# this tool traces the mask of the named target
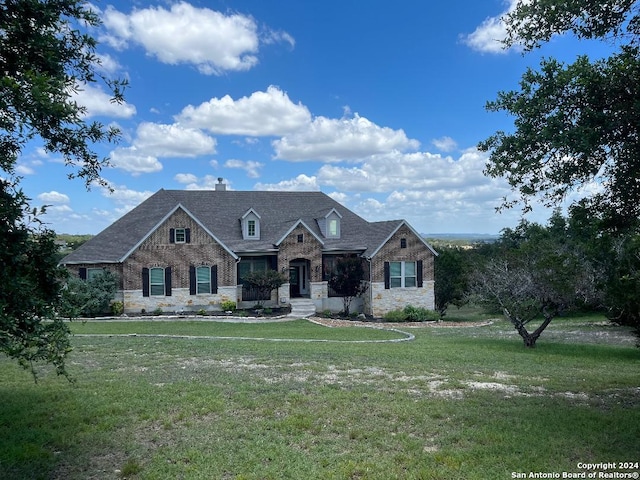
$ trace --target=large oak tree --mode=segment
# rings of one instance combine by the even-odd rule
[[[88,32],[89,28],[98,26],[101,20],[86,2],[73,0],[5,0],[0,3],[0,170],[0,350],[33,371],[34,362],[42,361],[52,363],[59,373],[66,374],[65,358],[70,349],[67,328],[55,315],[60,300],[61,274],[54,261],[56,251],[52,232],[38,223],[37,214],[19,187],[19,178],[15,176],[15,165],[29,142],[38,142],[47,152],[60,154],[70,167],[69,176],[82,178],[87,186],[95,182],[103,182],[99,173],[108,160],[98,156],[93,149],[94,143],[117,140],[119,132],[96,121],[88,122],[84,108],[74,101],[73,93],[94,82],[103,82],[112,93],[114,102],[121,102],[124,82],[99,76],[99,59],[96,53],[96,41]]]
[[[640,2],[629,0],[547,0],[521,1],[513,11],[504,17],[508,32],[505,46],[522,45],[526,51],[535,48],[555,35],[570,32],[579,38],[607,40],[614,46],[614,52],[608,58],[591,61],[587,56],[579,56],[573,64],[564,64],[552,58],[543,60],[538,71],[529,68],[522,77],[519,90],[500,92],[496,100],[486,104],[489,111],[505,111],[515,117],[515,132],[500,131],[481,143],[478,148],[491,152],[485,172],[492,177],[505,177],[516,194],[516,200],[505,200],[504,205],[508,207],[520,202],[528,209],[532,200],[541,198],[549,205],[556,205],[571,192],[582,187],[586,200],[583,204],[604,217],[610,229],[625,229],[637,223],[640,211]]]

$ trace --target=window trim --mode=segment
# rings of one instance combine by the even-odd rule
[[[257,237],[257,223],[256,219],[248,219],[247,222],[247,237],[249,238],[253,238]]]
[[[211,266],[199,266],[195,267],[196,289],[196,295],[209,294],[212,292],[211,286],[211,282],[212,278],[211,271]],[[199,271],[206,271],[207,276],[208,280],[206,282],[200,281],[199,276]],[[201,287],[205,286],[207,287],[201,291]]]
[[[187,243],[186,240],[186,228],[185,228],[179,227],[181,228],[175,228],[175,243],[178,244]]]
[[[417,288],[419,284],[418,274],[419,270],[418,265],[419,261],[389,261],[389,288]],[[393,264],[400,264],[400,275],[392,275]],[[413,264],[413,270],[412,274],[407,275],[407,264]],[[413,285],[407,285],[407,279],[413,279]],[[396,280],[400,281],[398,286]]]
[[[149,296],[166,296],[166,273],[165,268],[159,267],[150,267],[149,270]],[[154,284],[153,273],[155,271],[160,271],[162,272],[161,276],[162,282],[155,282]],[[157,287],[159,287],[160,285],[162,289],[162,293],[157,293],[159,291]],[[154,287],[156,287],[156,294],[154,291]]]

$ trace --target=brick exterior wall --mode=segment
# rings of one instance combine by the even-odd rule
[[[138,312],[143,308],[149,312],[159,308],[169,311],[187,309],[185,310],[214,309],[221,302],[227,300],[236,300],[236,260],[188,215],[183,210],[179,209],[154,231],[125,261],[122,268],[125,294],[125,312]],[[155,296],[142,297],[142,268],[172,267],[172,297]],[[216,264],[218,275],[218,294],[207,294],[189,295],[189,266],[211,266]],[[190,243],[170,243],[170,228],[190,228]]]
[[[322,282],[322,245],[304,226],[299,225],[289,234],[279,246],[278,263],[278,268],[280,272],[284,266],[287,276],[290,262],[297,259],[304,259],[310,261],[310,282]],[[298,235],[303,235],[303,242],[298,242]]]
[[[390,310],[401,309],[410,304],[414,306],[433,310],[435,306],[434,285],[434,264],[435,256],[413,232],[408,226],[402,225],[398,230],[377,253],[371,260],[371,283],[365,299],[365,313],[375,316],[381,316]],[[384,263],[395,261],[419,261],[423,261],[423,287],[401,288],[384,289]],[[406,248],[401,248],[401,239],[406,240]]]
[[[237,264],[235,258],[219,244],[195,221],[180,208],[161,225],[121,264],[107,264],[67,265],[72,275],[78,275],[79,268],[105,268],[117,274],[120,283],[117,298],[125,303],[125,313],[135,314],[143,311],[152,312],[158,308],[168,312],[178,311],[219,310],[221,301],[232,300],[241,305],[242,288],[237,286]],[[363,259],[366,281],[370,281],[369,288],[361,300],[357,300],[352,306],[353,311],[363,310],[368,314],[379,317],[388,311],[404,307],[409,304],[430,309],[435,308],[434,287],[434,255],[414,233],[409,227],[403,225],[369,262]],[[298,225],[279,245],[277,270],[288,275],[291,262],[298,260],[306,260],[308,268],[308,292],[318,311],[329,309],[337,311],[342,310],[342,298],[329,297],[327,282],[323,280],[322,245],[303,225]],[[384,263],[394,261],[419,261],[423,261],[423,287],[384,289]],[[142,291],[142,268],[171,267],[172,295],[144,297]],[[189,266],[217,266],[218,282],[218,294],[189,295]],[[172,228],[190,228],[190,243],[170,243],[170,232]],[[285,283],[277,292],[273,291],[271,305],[290,302],[290,283]],[[406,248],[401,248],[401,239],[406,240]],[[302,234],[302,242],[297,241]]]

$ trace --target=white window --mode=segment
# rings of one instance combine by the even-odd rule
[[[339,236],[338,235],[338,221],[335,217],[329,220],[328,236],[335,237]]]
[[[417,280],[416,269],[416,262],[390,262],[390,288],[401,288],[416,287],[417,285],[416,278]]]
[[[196,267],[196,276],[197,288],[196,292],[199,294],[206,294],[211,293],[211,268],[206,266],[201,267]]]
[[[260,216],[252,208],[243,215],[241,219],[242,225],[242,231],[243,239],[248,240],[260,240]]]
[[[184,228],[176,228],[175,231],[175,243],[186,243],[186,229]]]
[[[155,296],[165,296],[165,273],[164,268],[150,268],[150,295]]]

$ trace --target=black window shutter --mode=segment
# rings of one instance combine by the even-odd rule
[[[217,265],[213,265],[211,268],[211,293],[216,294],[218,293],[218,282],[217,269]]]
[[[143,297],[149,297],[150,295],[150,286],[149,269],[147,268],[143,268],[142,271],[142,287]]]
[[[83,267],[81,267],[80,269],[79,267],[78,274],[80,279],[85,280],[87,279],[87,268]]]
[[[189,269],[189,281],[190,295],[194,295],[197,293],[196,276],[196,270],[195,266],[190,266]]]
[[[171,296],[172,294],[171,273],[171,267],[166,267],[165,270],[165,295],[167,296]]]
[[[269,262],[270,268],[271,270],[275,270],[277,271],[278,260],[277,256],[274,255],[269,257]]]
[[[185,231],[185,243],[191,243],[191,241],[190,228],[186,228]]]
[[[172,228],[169,231],[169,243],[173,244],[174,242],[175,244],[175,230],[176,229]]]
[[[385,289],[390,289],[390,266],[389,262],[384,262],[384,281]]]
[[[422,260],[418,260],[416,265],[417,271],[417,287],[422,289],[423,285],[423,262]]]

